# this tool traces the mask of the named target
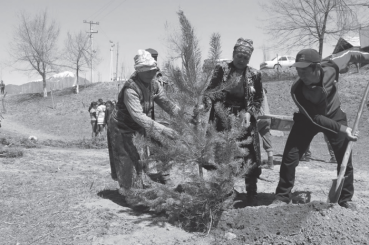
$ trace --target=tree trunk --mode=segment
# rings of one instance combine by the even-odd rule
[[[47,91],[46,80],[46,76],[44,75],[42,75],[43,83],[43,97],[47,97]]]
[[[322,59],[323,49],[323,40],[324,42],[323,34],[322,36],[319,40],[319,53]]]
[[[75,89],[76,94],[79,94],[79,75],[78,70],[77,68],[76,75],[76,91]]]

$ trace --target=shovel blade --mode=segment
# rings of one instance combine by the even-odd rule
[[[344,176],[343,178],[337,179],[333,179],[332,181],[332,185],[329,192],[328,197],[327,203],[338,203],[339,197],[340,197],[344,182],[345,178]]]

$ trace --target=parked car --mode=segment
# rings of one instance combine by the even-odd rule
[[[269,68],[272,69],[277,69],[283,67],[291,67],[295,62],[295,57],[293,57],[289,55],[284,55],[282,56],[278,56],[274,58],[270,61],[264,61],[264,62],[260,64],[260,70]]]

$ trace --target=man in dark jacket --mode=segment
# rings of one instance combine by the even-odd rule
[[[318,52],[313,49],[304,49],[299,52],[296,57],[296,63],[292,66],[296,67],[299,78],[292,86],[291,90],[291,94],[294,101],[299,108],[299,112],[294,114],[294,124],[289,135],[284,151],[280,171],[280,179],[276,191],[276,198],[273,202],[274,205],[283,205],[291,202],[291,191],[294,185],[295,177],[295,170],[301,157],[306,150],[314,136],[319,132],[323,132],[327,137],[333,148],[337,161],[337,172],[339,172],[340,168],[348,142],[357,140],[357,135],[352,133],[352,129],[347,126],[347,121],[346,114],[341,110],[339,97],[336,85],[340,70],[335,61],[327,61],[321,62],[321,58]],[[352,156],[350,156],[345,174],[346,177],[338,204],[343,207],[352,209],[356,209],[355,205],[351,202],[354,193]]]

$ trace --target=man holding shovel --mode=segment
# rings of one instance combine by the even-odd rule
[[[276,198],[271,205],[276,206],[283,205],[291,202],[291,191],[294,185],[295,177],[295,170],[299,162],[299,160],[306,150],[313,138],[317,133],[322,132],[326,135],[334,151],[335,156],[337,160],[337,172],[339,172],[345,152],[347,146],[350,141],[357,141],[357,134],[353,134],[352,129],[347,126],[347,121],[346,114],[341,110],[338,92],[335,83],[338,79],[341,65],[335,61],[321,61],[321,57],[317,51],[313,49],[304,49],[299,52],[296,57],[296,63],[292,66],[296,67],[299,78],[292,86],[291,90],[291,94],[294,101],[299,108],[299,112],[294,114],[294,124],[289,135],[284,151],[280,171],[280,179],[276,191]],[[355,210],[356,208],[352,202],[352,198],[354,193],[352,157],[350,155],[345,173],[345,178],[341,194],[338,200],[338,204],[343,207]]]

